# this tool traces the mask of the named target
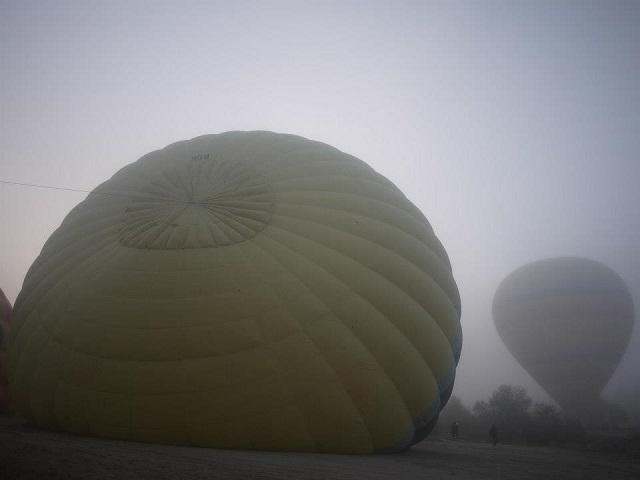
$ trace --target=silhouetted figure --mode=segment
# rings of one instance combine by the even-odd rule
[[[451,432],[452,438],[457,439],[458,437],[459,427],[457,423],[458,422],[453,422],[453,423],[451,426]]]
[[[491,439],[494,446],[496,446],[498,442],[498,433],[495,424],[491,427],[489,434]]]

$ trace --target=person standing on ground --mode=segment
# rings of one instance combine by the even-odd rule
[[[491,428],[489,433],[490,435],[490,437],[494,446],[496,446],[498,442],[498,433],[495,424],[493,424]]]
[[[451,434],[453,439],[458,439],[459,426],[458,426],[457,422],[454,421],[452,425],[451,426]]]

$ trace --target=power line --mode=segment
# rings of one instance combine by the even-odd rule
[[[159,201],[181,203],[190,203],[185,200],[181,200],[165,198],[156,198],[124,193],[102,192],[98,192],[90,190],[78,189],[63,187],[58,187],[46,185],[30,183],[9,181],[0,180],[0,183],[4,184],[20,186],[41,188],[62,191],[67,191],[92,194],[97,195],[102,195],[143,199],[154,201]]]
[[[91,191],[87,190],[67,188],[63,187],[57,187],[45,185],[29,183],[16,182],[0,180],[0,183],[12,185],[24,186],[58,190],[78,192],[85,193],[91,193]]]

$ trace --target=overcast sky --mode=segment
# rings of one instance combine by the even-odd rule
[[[395,183],[426,215],[449,254],[462,299],[464,343],[454,394],[468,404],[487,397],[501,383],[523,385],[536,400],[550,400],[503,347],[493,324],[491,306],[496,287],[505,276],[521,265],[552,256],[583,256],[607,264],[624,278],[640,308],[640,1],[345,1],[282,1],[0,0],[0,180],[90,190],[147,152],[203,134],[256,129],[295,134],[327,143],[358,157]],[[86,193],[0,184],[0,286],[13,304],[27,270],[51,233]],[[640,331],[638,316],[627,354],[604,393],[613,397],[633,383],[640,392]]]

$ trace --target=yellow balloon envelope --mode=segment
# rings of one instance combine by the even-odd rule
[[[47,428],[119,439],[220,448],[356,453],[400,451],[427,436],[451,391],[462,342],[459,297],[447,255],[422,213],[389,181],[361,161],[327,145],[291,135],[262,132],[228,132],[171,144],[123,168],[72,210],[47,242],[29,271],[15,305],[15,319],[9,342],[9,374],[17,407],[32,423]]]

